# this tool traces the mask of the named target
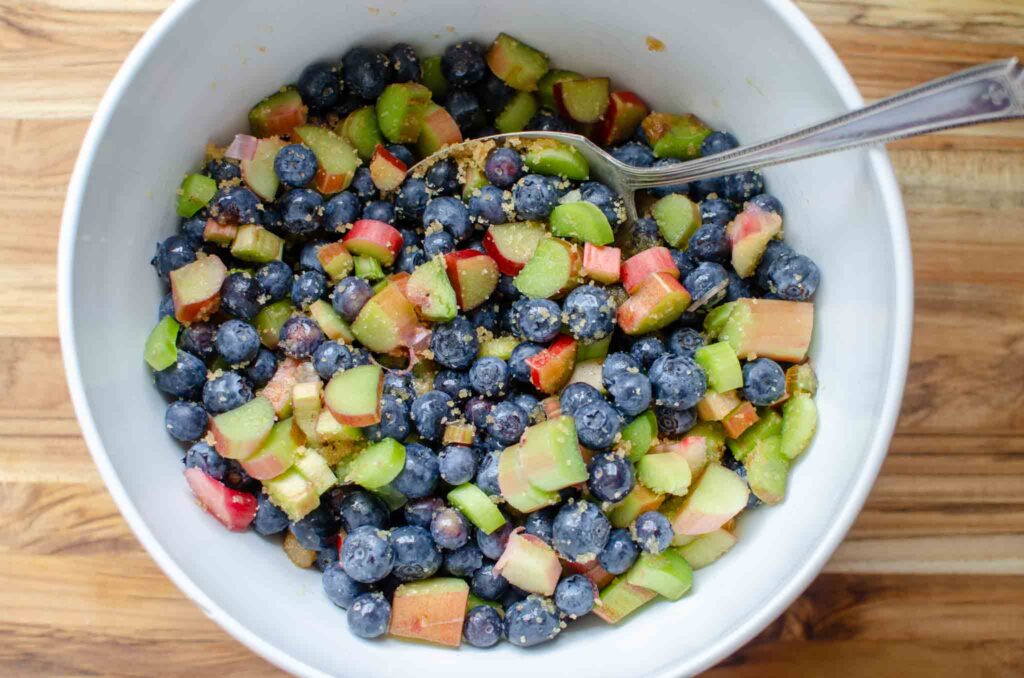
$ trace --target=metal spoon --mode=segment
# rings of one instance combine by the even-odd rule
[[[633,222],[637,217],[634,195],[636,190],[677,184],[755,169],[874,143],[888,141],[966,125],[1024,117],[1024,69],[1015,57],[968,69],[921,85],[862,108],[782,136],[715,155],[661,167],[639,168],[623,164],[584,136],[569,133],[532,131],[488,136],[447,147],[426,158],[412,168],[413,173],[421,172],[438,159],[461,149],[491,140],[546,138],[555,139],[576,147],[588,161],[592,176],[624,196],[628,219]]]

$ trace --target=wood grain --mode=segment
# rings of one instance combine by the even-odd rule
[[[910,222],[916,280],[916,312],[909,382],[896,437],[867,505],[824,573],[779,620],[709,676],[1008,676],[1024,674],[1024,272],[1024,125],[1023,121],[950,131],[890,146]],[[107,495],[77,430],[60,365],[55,313],[55,253],[65,186],[91,113],[127,51],[167,4],[164,0],[0,1],[0,375],[6,397],[0,403],[0,675],[167,674],[270,675],[278,672],[218,629],[176,590],[141,549]],[[1024,54],[1024,4],[1018,0],[804,0],[798,3],[831,42],[867,98],[872,99],[986,60]]]

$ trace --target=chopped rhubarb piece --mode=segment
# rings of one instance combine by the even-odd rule
[[[681,316],[690,303],[690,295],[682,284],[668,273],[660,272],[650,275],[637,289],[635,294],[619,307],[617,314],[619,326],[629,335],[645,334],[669,325]]]
[[[300,94],[295,90],[289,89],[273,94],[260,102],[249,112],[249,121],[254,135],[258,137],[269,137],[279,135],[290,135],[295,127],[306,124],[307,108],[303,103]]]
[[[344,243],[348,251],[353,254],[372,257],[385,266],[390,266],[393,262],[403,243],[403,237],[399,231],[387,223],[370,219],[362,219],[355,222],[344,239]]]
[[[535,91],[540,78],[548,71],[548,59],[543,53],[507,34],[501,33],[494,41],[486,56],[486,61],[491,71],[499,78],[515,89],[525,91]]]
[[[716,393],[711,391],[707,392],[705,396],[697,405],[697,411],[698,415],[702,420],[711,421],[720,421],[740,405],[740,400],[735,390],[732,390],[721,393]]]
[[[279,180],[274,169],[274,162],[279,151],[287,144],[277,136],[258,140],[253,156],[248,159],[243,159],[240,164],[240,168],[243,181],[261,198],[267,201],[274,201],[279,185]]]
[[[185,325],[207,319],[220,308],[220,290],[228,270],[217,255],[207,255],[199,254],[196,260],[170,272],[170,279],[176,319]]]
[[[221,456],[232,459],[246,459],[258,450],[270,433],[275,421],[275,414],[272,406],[266,398],[257,397],[242,405],[213,417],[210,423],[210,429],[214,437],[216,450]]]
[[[467,446],[471,445],[474,439],[476,430],[474,425],[463,423],[447,424],[444,431],[442,442],[445,445],[460,445]]]
[[[582,270],[584,275],[598,282],[609,285],[619,281],[621,268],[621,250],[615,247],[607,246],[600,246],[587,242],[584,247]]]
[[[184,471],[186,479],[191,489],[203,508],[231,531],[245,531],[255,517],[257,501],[254,495],[229,488],[223,483],[209,476],[197,468],[189,468]]]
[[[496,225],[489,227],[483,239],[483,245],[486,251],[496,262],[501,273],[515,276],[532,257],[541,239],[545,233],[545,227],[538,222],[527,221]]]
[[[680,278],[680,272],[674,262],[668,249],[664,247],[654,247],[643,251],[627,259],[622,265],[622,279],[623,285],[628,293],[633,294],[650,275],[661,272],[666,273],[676,279]]]
[[[335,242],[320,247],[317,253],[317,258],[321,265],[332,281],[338,281],[350,274],[353,268],[353,259],[343,242]]]
[[[646,137],[653,149],[656,156],[660,158],[671,157],[685,160],[699,157],[701,143],[711,131],[701,120],[692,114],[678,115],[663,113],[651,113],[643,120],[642,125]]]
[[[586,78],[577,80],[564,80],[554,84],[553,91],[556,106],[563,117],[581,123],[597,123],[608,109],[610,101],[608,78]]]
[[[203,241],[208,242],[227,247],[231,245],[239,230],[237,225],[233,224],[222,224],[211,218],[207,220],[203,233]]]
[[[460,129],[451,114],[444,108],[435,104],[431,103],[427,108],[417,145],[420,155],[426,157],[449,145],[460,143],[464,140]]]
[[[384,192],[390,192],[395,190],[404,182],[408,166],[378,143],[370,164],[370,174],[375,187]]]
[[[499,276],[499,270],[494,258],[475,250],[468,249],[450,253],[445,256],[447,274],[456,295],[460,309],[464,311],[473,309],[483,303],[490,297],[497,285]]]
[[[599,604],[594,609],[594,614],[609,624],[615,624],[657,596],[656,592],[628,583],[624,575],[617,578],[601,592]]]
[[[637,127],[648,114],[648,109],[646,105],[633,91],[618,91],[611,94],[608,108],[605,114],[598,124],[596,133],[598,142],[605,146],[611,146],[619,144],[630,138]]]
[[[738,438],[741,434],[758,421],[759,417],[754,407],[750,402],[744,401],[737,407],[722,419],[721,422],[727,434],[731,438]]]
[[[780,361],[800,363],[806,358],[813,330],[814,306],[809,302],[742,298],[737,300],[720,334],[720,339],[728,341],[740,359],[751,359],[765,357]]]
[[[748,487],[745,481],[734,472],[718,464],[710,464],[691,489],[688,495],[671,510],[667,512],[676,535],[697,535],[715,531],[721,527],[746,507],[749,495]]]
[[[782,219],[779,214],[763,210],[751,202],[746,207],[727,225],[727,234],[731,247],[731,258],[733,266],[738,275],[745,278],[751,276],[755,271],[769,242],[782,231]]]
[[[380,422],[381,410],[380,399],[383,387],[383,370],[377,365],[363,365],[336,373],[331,379],[324,392],[325,405],[340,423],[355,426],[368,426]]]
[[[529,592],[549,596],[553,594],[561,574],[562,570],[557,553],[542,540],[531,534],[521,533],[517,530],[510,535],[504,551],[494,567],[495,573],[504,576],[511,584]]]
[[[422,338],[415,306],[411,303],[398,284],[388,283],[364,305],[351,326],[352,333],[364,346],[377,353],[389,353],[400,347],[412,347],[418,337]]]
[[[544,393],[551,394],[557,393],[568,382],[575,364],[577,349],[577,342],[571,337],[563,335],[556,339],[549,347],[526,359],[526,363],[530,369],[531,383]]]
[[[400,585],[394,593],[389,631],[389,635],[429,642],[451,647],[460,646],[470,587],[465,581],[455,578],[435,578]]]
[[[276,371],[270,380],[258,394],[269,401],[278,417],[286,417],[291,411],[291,402],[293,386],[298,382],[299,369],[303,363],[295,358],[288,357],[278,363]]]

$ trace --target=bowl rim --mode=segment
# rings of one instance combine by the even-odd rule
[[[201,0],[175,0],[152,24],[131,51],[106,90],[91,121],[73,169],[62,215],[58,247],[57,301],[61,350],[70,396],[84,439],[100,474],[117,507],[137,538],[162,571],[201,611],[250,650],[287,672],[305,676],[327,675],[278,648],[219,607],[167,553],[139,514],[116,473],[101,439],[85,393],[76,347],[73,317],[72,280],[74,248],[84,197],[84,188],[99,145],[122,94],[154,47],[185,13]],[[744,645],[786,609],[804,591],[842,541],[864,503],[885,458],[898,417],[908,369],[913,319],[913,286],[910,242],[900,190],[884,146],[867,150],[870,169],[878,184],[889,224],[894,264],[894,328],[890,368],[883,398],[882,413],[862,469],[833,525],[822,537],[810,555],[769,598],[769,603],[701,653],[671,661],[648,674],[656,678],[695,674],[708,669]],[[863,98],[840,59],[812,22],[791,0],[762,0],[811,52],[848,110],[864,105]]]

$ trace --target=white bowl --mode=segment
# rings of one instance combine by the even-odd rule
[[[820,378],[820,428],[814,446],[795,467],[785,503],[744,517],[739,545],[717,564],[697,574],[693,593],[677,603],[656,603],[618,627],[590,623],[545,646],[524,652],[506,644],[489,651],[454,651],[393,640],[365,643],[348,634],[343,616],[322,593],[318,573],[297,570],[277,548],[254,534],[230,534],[195,506],[181,474],[181,451],[161,429],[164,405],[141,358],[143,341],[154,322],[162,288],[149,263],[156,241],[175,231],[174,192],[184,173],[197,166],[208,138],[224,142],[245,126],[247,110],[258,98],[295,79],[304,64],[321,57],[338,57],[350,46],[411,41],[421,54],[435,53],[454,40],[471,37],[487,42],[503,29],[547,51],[557,65],[606,76],[638,92],[658,110],[690,111],[750,142],[862,105],[858,92],[834,53],[806,18],[785,0],[600,2],[581,0],[374,0],[370,6],[352,0],[216,2],[178,1],[152,26],[115,77],[89,129],[69,187],[59,250],[59,307],[63,354],[76,413],[99,470],[127,521],[164,572],[209,616],[253,650],[294,674],[367,676],[414,671],[423,678],[460,674],[507,675],[663,676],[696,673],[722,659],[768,624],[808,585],[845,534],[866,496],[886,452],[897,414],[906,373],[912,312],[910,252],[900,195],[884,150],[848,152],[767,170],[768,189],[784,201],[787,240],[818,262],[823,273],[812,358]],[[647,50],[646,35],[665,41],[663,52]]]

